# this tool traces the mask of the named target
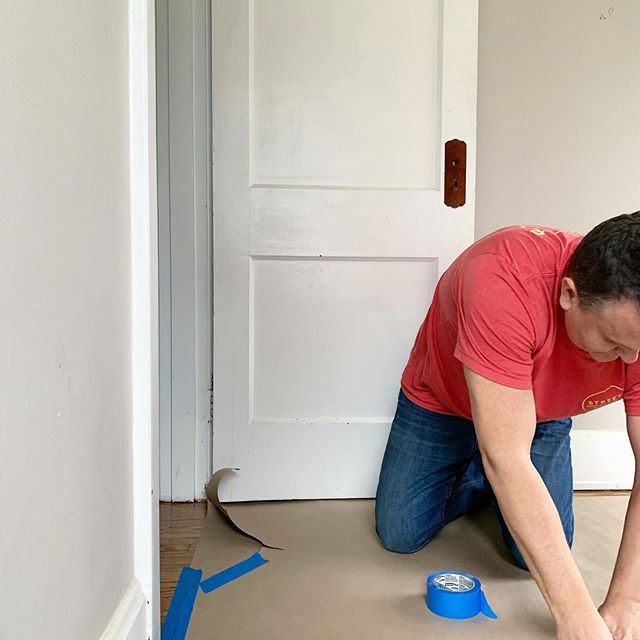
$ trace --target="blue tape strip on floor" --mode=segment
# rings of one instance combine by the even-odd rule
[[[225,584],[238,578],[254,570],[267,563],[269,561],[261,556],[260,552],[257,552],[243,561],[224,570],[216,574],[201,582],[200,586],[205,593],[209,593]]]
[[[182,569],[161,633],[161,640],[184,640],[188,627],[198,591],[202,576],[202,570],[196,570],[186,566]]]

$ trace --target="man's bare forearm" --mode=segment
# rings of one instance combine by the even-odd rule
[[[569,549],[557,510],[539,474],[529,459],[498,460],[484,459],[485,469],[501,509],[504,518],[557,623],[562,624],[578,616],[597,616],[597,611]]]
[[[475,427],[487,477],[492,486],[505,520],[529,567],[556,621],[558,640],[612,640],[611,633],[593,603],[568,547],[557,509],[541,477],[531,461],[531,447],[536,431],[535,403],[532,391],[508,388],[486,379],[465,367],[465,376],[469,390]]]

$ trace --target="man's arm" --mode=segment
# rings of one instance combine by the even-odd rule
[[[592,601],[567,544],[558,512],[542,479],[531,461],[530,452],[536,426],[535,404],[532,391],[512,389],[490,381],[465,367],[465,375],[470,395],[473,418],[485,470],[507,524],[556,621],[559,640],[611,640],[611,634]]]
[[[627,416],[627,430],[636,461],[634,483],[625,521],[623,536],[610,588],[605,601],[600,608],[601,614],[615,638],[640,638],[640,416]]]

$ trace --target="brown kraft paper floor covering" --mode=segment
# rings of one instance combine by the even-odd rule
[[[427,547],[409,556],[386,551],[376,538],[373,522],[374,500],[328,500],[318,501],[242,503],[228,506],[229,513],[239,527],[261,538],[265,543],[285,548],[281,551],[263,548],[261,553],[270,563],[208,594],[199,591],[187,637],[191,640],[421,640],[431,638],[458,640],[555,639],[553,620],[530,574],[509,563],[493,511],[487,509],[450,523]],[[606,593],[618,549],[628,496],[577,497],[575,501],[576,523],[574,554],[595,602],[599,605]],[[427,574],[444,569],[468,572],[480,578],[489,603],[500,618],[492,621],[481,616],[458,622],[439,618],[426,609],[424,598]],[[239,562],[260,549],[260,544],[233,530],[211,503],[192,566],[203,570],[203,579]]]

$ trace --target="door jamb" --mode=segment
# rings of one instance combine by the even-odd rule
[[[212,267],[212,245],[211,40],[211,0],[199,0],[170,4],[168,0],[157,0],[158,170],[160,301],[160,499],[170,501],[191,501],[205,498],[204,488],[212,472]]]

